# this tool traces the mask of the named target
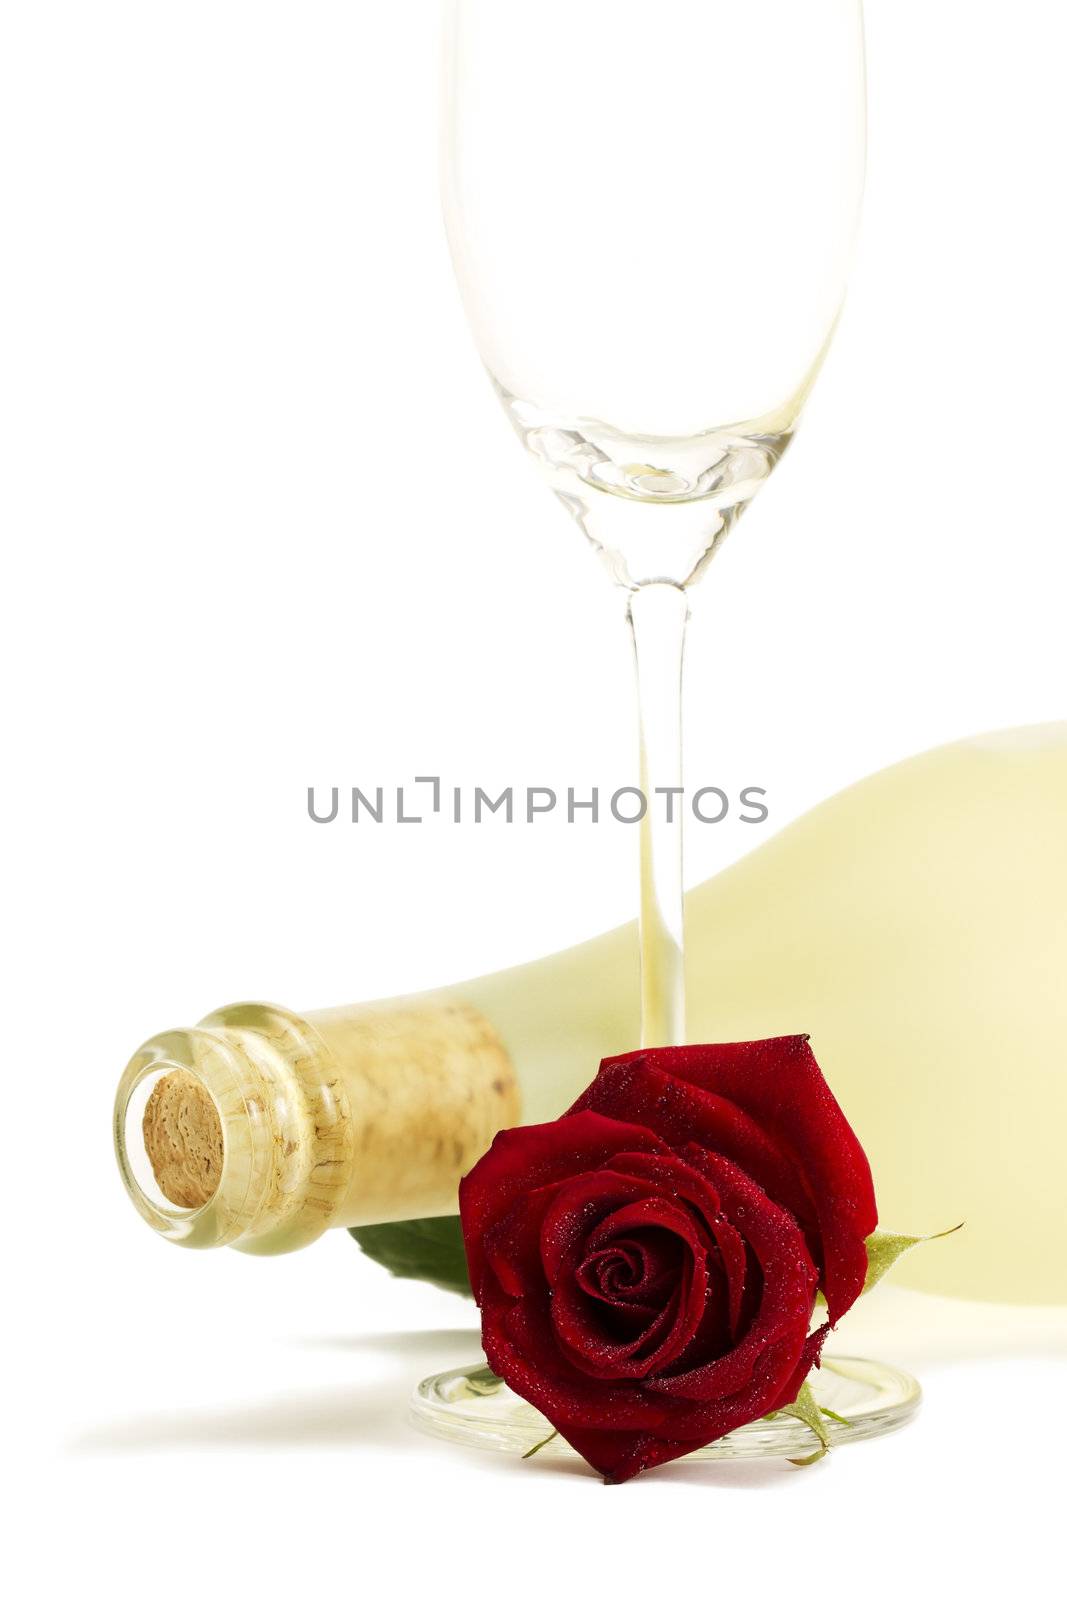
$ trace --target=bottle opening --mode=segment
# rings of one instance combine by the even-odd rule
[[[239,1055],[225,1040],[196,1028],[159,1035],[145,1044],[126,1067],[116,1095],[114,1125],[116,1153],[124,1184],[138,1212],[155,1230],[173,1242],[200,1248],[235,1242],[248,1233],[260,1209],[262,1183],[254,1180],[268,1169],[273,1132],[264,1113],[264,1084],[250,1080]]]
[[[260,1254],[295,1248],[324,1231],[346,1191],[351,1167],[351,1118],[335,1067],[306,1023],[279,1008],[246,1005],[215,1013],[201,1025],[160,1034],[146,1042],[127,1065],[116,1094],[114,1125],[116,1153],[124,1184],[137,1211],[157,1233],[174,1243],[199,1249],[228,1245]],[[324,1059],[330,1076],[321,1082]]]

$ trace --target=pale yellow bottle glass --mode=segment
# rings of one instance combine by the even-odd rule
[[[820,1063],[871,1157],[883,1223],[898,1231],[923,1233],[966,1222],[951,1242],[903,1258],[894,1281],[973,1299],[1055,1304],[1067,1303],[1067,1166],[1062,1157],[1067,1122],[1067,827],[1067,724],[1052,724],[950,744],[880,772],[831,798],[687,897],[692,1030],[697,1037],[726,1040],[808,1031]],[[123,1076],[116,1103],[116,1135],[125,1181],[141,1214],[166,1237],[189,1246],[229,1243],[266,1253],[298,1247],[329,1227],[455,1211],[457,1180],[504,1123],[552,1119],[587,1085],[602,1057],[635,1048],[638,1026],[636,931],[633,924],[543,960],[425,996],[297,1016],[276,1007],[230,1007],[199,1026],[160,1035],[139,1050]],[[220,1191],[200,1208],[175,1207],[156,1188],[141,1136],[145,1101],[159,1077],[181,1066],[194,1072],[215,1099],[226,1136]]]

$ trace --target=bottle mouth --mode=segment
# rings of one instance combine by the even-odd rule
[[[240,1063],[227,1041],[198,1028],[156,1036],[140,1049],[126,1068],[117,1091],[114,1115],[115,1148],[122,1179],[134,1206],[153,1229],[171,1242],[193,1247],[207,1248],[236,1242],[252,1225],[252,1175],[261,1165],[271,1134],[265,1118],[242,1090]]]
[[[122,1075],[114,1105],[114,1140],[122,1181],[138,1213],[162,1238],[188,1247],[207,1248],[228,1245],[254,1254],[275,1254],[303,1247],[330,1226],[348,1191],[355,1149],[352,1115],[344,1085],[324,1041],[305,1020],[277,1006],[245,1003],[214,1012],[196,1027],[156,1035],[137,1052]]]

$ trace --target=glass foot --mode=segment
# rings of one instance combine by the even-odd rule
[[[423,1380],[412,1395],[410,1413],[413,1423],[425,1433],[477,1448],[524,1454],[547,1438],[552,1429],[538,1410],[512,1393],[485,1365],[452,1370]],[[903,1426],[917,1410],[922,1395],[918,1382],[905,1372],[867,1358],[829,1357],[810,1379],[818,1404],[837,1415],[826,1418],[833,1447],[887,1434]],[[770,1457],[798,1457],[810,1454],[814,1443],[810,1429],[793,1417],[783,1415],[750,1423],[687,1457],[713,1460]],[[544,1447],[544,1455],[574,1456],[572,1449],[557,1437]]]

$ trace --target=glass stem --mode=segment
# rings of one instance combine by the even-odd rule
[[[637,681],[640,743],[640,787],[647,803],[640,825],[640,857],[641,879],[640,924],[642,1046],[653,1047],[682,1044],[686,1040],[684,949],[682,746],[682,673],[685,633],[689,612],[687,591],[671,583],[657,582],[637,587],[629,596],[628,618],[633,638]]]

